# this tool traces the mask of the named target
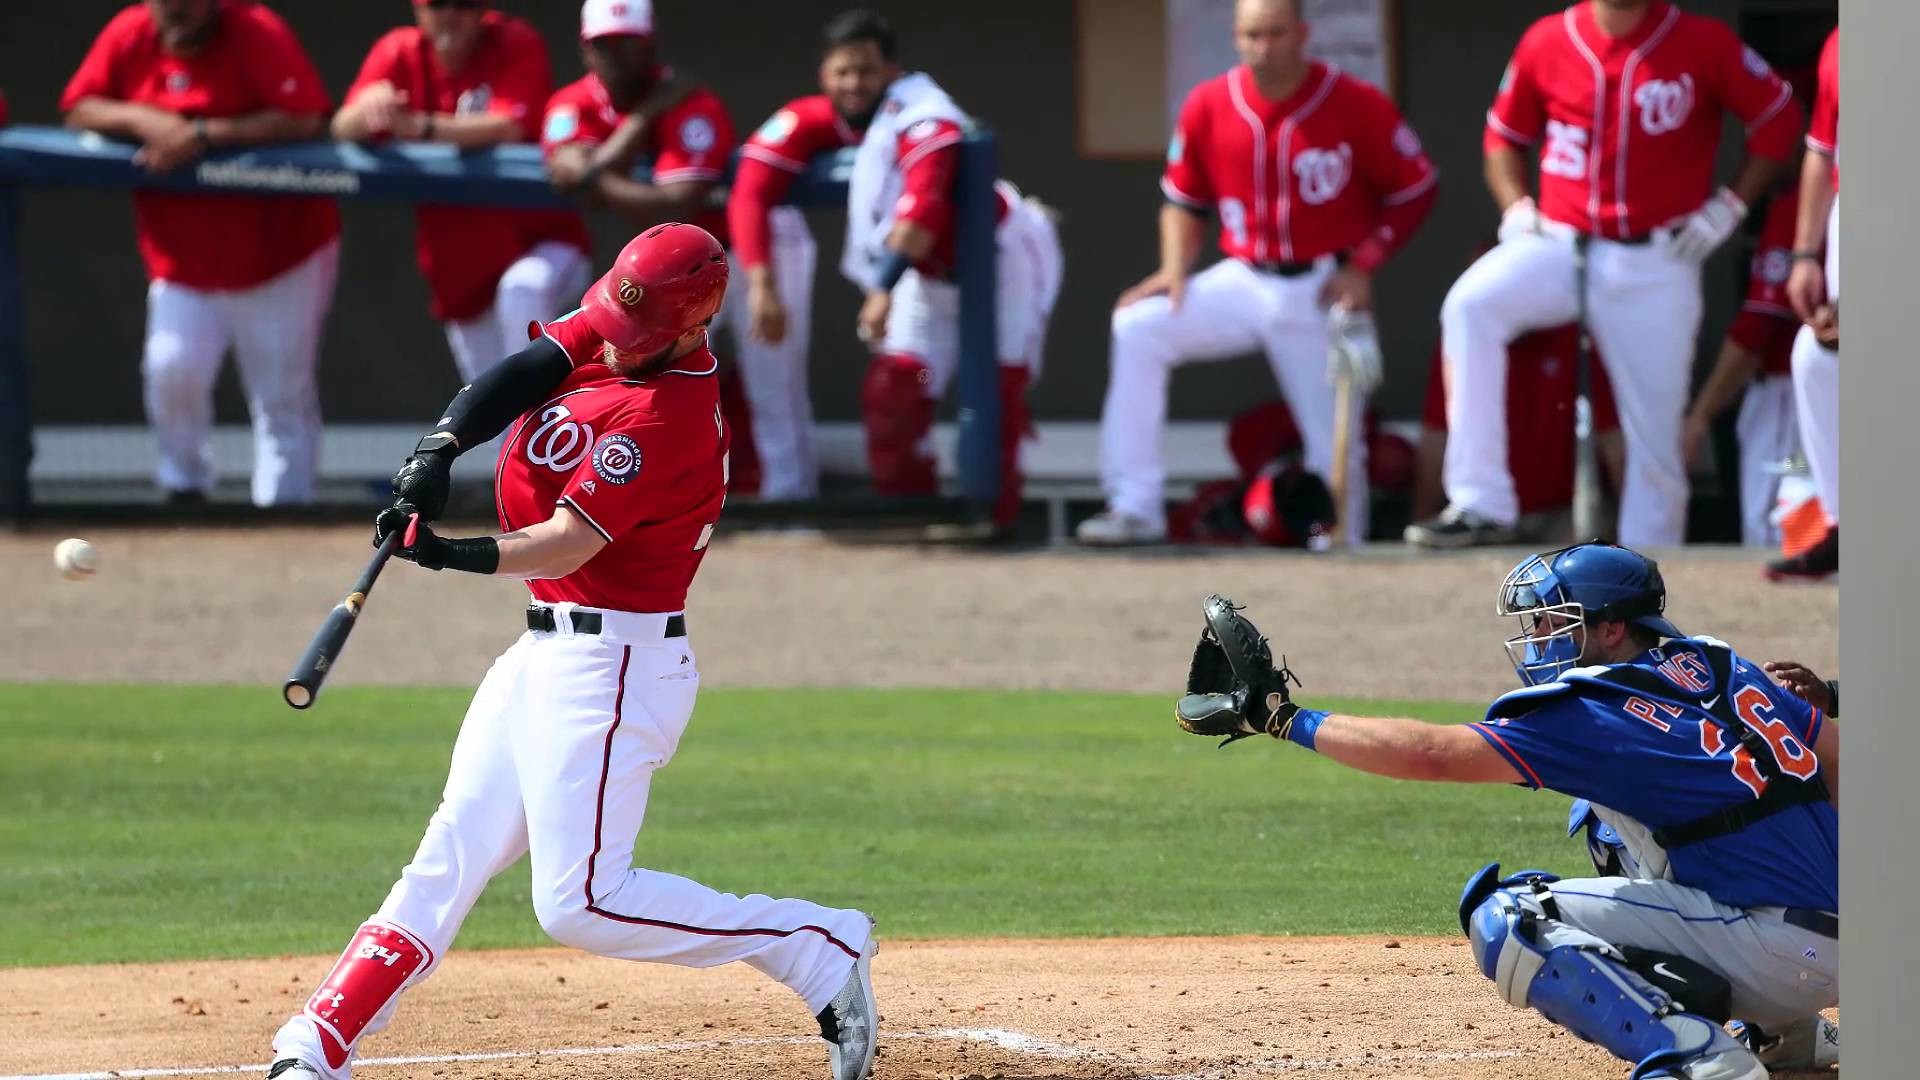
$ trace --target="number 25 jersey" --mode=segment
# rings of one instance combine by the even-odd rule
[[[623,377],[600,360],[606,344],[576,312],[547,324],[543,332],[565,351],[575,368],[543,402],[509,427],[497,464],[496,503],[502,529],[510,532],[550,519],[559,507],[578,515],[609,542],[591,560],[565,577],[527,582],[535,599],[616,610],[653,613],[681,611],[726,498],[730,436],[721,418],[715,356],[703,347],[642,378]]]

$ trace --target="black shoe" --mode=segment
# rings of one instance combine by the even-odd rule
[[[274,1080],[283,1076],[290,1080],[299,1080],[303,1076],[318,1076],[318,1072],[313,1067],[298,1059],[291,1058],[277,1060],[271,1065],[267,1074],[267,1080]]]
[[[1407,526],[1403,534],[1407,543],[1424,548],[1446,550],[1514,544],[1520,542],[1520,532],[1515,526],[1498,524],[1477,514],[1450,504],[1435,517]]]
[[[1771,581],[1803,580],[1808,581],[1821,580],[1837,573],[1839,557],[1838,525],[1836,525],[1816,544],[1798,555],[1769,563],[1765,569],[1765,576]]]

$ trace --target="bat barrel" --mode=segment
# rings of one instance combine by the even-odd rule
[[[326,678],[335,665],[381,570],[403,539],[399,531],[389,535],[373,557],[350,593],[329,613],[283,685],[283,700],[293,709],[307,709],[314,703]]]

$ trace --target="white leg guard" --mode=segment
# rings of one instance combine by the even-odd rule
[[[1751,1052],[1714,1023],[1698,1015],[1680,1011],[1673,999],[1626,965],[1620,952],[1606,941],[1556,920],[1547,875],[1518,875],[1498,881],[1498,865],[1488,867],[1470,883],[1463,905],[1468,935],[1481,968],[1511,1005],[1533,1008],[1563,1028],[1635,1065],[1630,1080],[1666,1077],[1690,1080],[1766,1080],[1767,1072]]]

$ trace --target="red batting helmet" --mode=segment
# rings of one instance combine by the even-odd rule
[[[631,240],[623,249],[608,272],[588,290],[581,302],[586,323],[618,351],[650,355],[668,347],[682,334],[709,321],[719,311],[730,274],[726,252],[713,236],[695,224],[668,223],[653,227]]]

